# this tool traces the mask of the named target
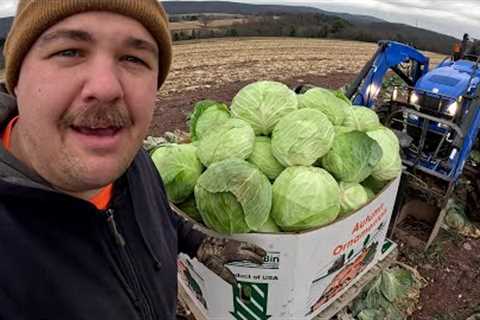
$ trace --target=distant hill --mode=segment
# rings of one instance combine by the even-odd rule
[[[375,41],[386,39],[395,40],[401,42],[410,44],[421,50],[426,50],[441,53],[448,54],[450,53],[454,43],[458,42],[459,40],[453,37],[442,34],[432,31],[411,26],[403,24],[383,22],[375,22],[371,23],[357,23],[352,27],[345,30],[338,35],[339,38],[350,39],[354,38],[363,41]]]
[[[458,41],[456,38],[435,32],[403,24],[390,23],[384,20],[369,16],[331,12],[307,6],[273,5],[260,5],[223,1],[162,1],[166,11],[172,16],[176,15],[211,14],[223,14],[253,16],[291,15],[286,19],[290,23],[295,20],[291,16],[296,15],[304,15],[308,18],[314,15],[320,15],[324,21],[323,26],[317,28],[307,25],[306,19],[299,19],[295,32],[279,34],[312,37],[328,37],[373,42],[390,39],[411,44],[420,49],[449,54],[454,43]],[[248,27],[264,31],[264,35],[279,35],[270,31],[275,27],[269,27],[252,24]],[[254,35],[245,31],[245,26],[237,26],[234,34],[239,36]],[[284,24],[282,28],[288,28]],[[331,32],[332,28],[336,32]]]
[[[4,61],[3,54],[3,48],[5,39],[10,29],[11,25],[13,21],[13,17],[0,17],[0,68],[3,68]]]
[[[222,13],[248,15],[281,14],[291,14],[316,13],[340,17],[352,23],[361,22],[385,22],[384,20],[369,16],[340,13],[331,12],[312,7],[304,6],[276,5],[262,5],[248,4],[236,2],[220,1],[204,1],[200,2],[194,1],[161,1],[169,15],[200,13]]]
[[[13,21],[13,17],[0,17],[0,39],[5,39],[10,29],[11,25]]]

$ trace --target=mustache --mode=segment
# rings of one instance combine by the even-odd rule
[[[63,128],[74,127],[81,128],[79,127],[92,128],[127,128],[133,125],[129,112],[124,106],[116,105],[111,105],[107,106],[103,105],[95,105],[93,106],[87,106],[75,111],[67,111],[60,120],[60,124]]]

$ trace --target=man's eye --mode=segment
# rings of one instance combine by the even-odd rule
[[[79,57],[80,55],[80,51],[75,49],[69,49],[67,50],[63,50],[56,53],[57,56],[66,57]]]
[[[148,66],[143,60],[138,58],[134,56],[126,56],[122,59],[125,61],[146,66]]]

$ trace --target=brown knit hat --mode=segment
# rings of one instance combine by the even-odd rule
[[[16,16],[6,41],[4,49],[6,84],[8,91],[13,94],[18,81],[21,66],[26,55],[39,36],[49,28],[67,17],[80,13],[90,11],[109,11],[130,17],[140,22],[151,34],[157,42],[159,49],[159,64],[158,89],[166,79],[171,64],[172,56],[171,38],[168,26],[168,18],[161,4],[156,0],[19,0]]]

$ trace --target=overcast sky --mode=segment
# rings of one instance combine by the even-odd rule
[[[329,0],[258,0],[254,1],[250,0],[238,0],[235,2],[241,2],[257,4],[281,4],[304,5],[317,7],[325,10],[375,16],[393,22],[400,22],[454,36],[458,38],[462,37],[463,33],[467,33],[476,38],[480,38],[480,0],[461,1],[449,0],[354,0],[347,1]],[[14,14],[17,0],[0,0],[0,16],[10,16]]]

